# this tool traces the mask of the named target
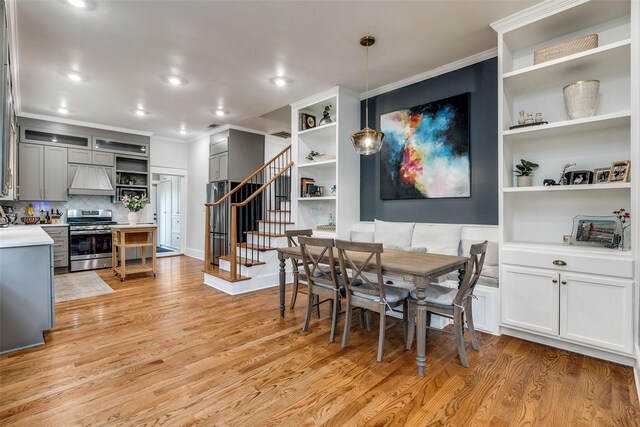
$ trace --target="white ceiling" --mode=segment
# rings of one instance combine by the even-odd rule
[[[413,76],[496,46],[496,36],[488,24],[534,4],[533,0],[465,1],[186,1],[92,1],[87,9],[76,9],[62,0],[19,0],[16,4],[19,100],[21,112],[60,117],[57,108],[64,104],[70,112],[64,118],[152,132],[165,137],[188,140],[204,132],[210,123],[248,125],[268,132],[282,130],[285,125],[277,119],[260,117],[292,102],[337,85],[343,85],[358,92],[364,92],[364,49],[359,44],[360,36],[373,35],[378,41],[370,50],[370,87],[374,88]],[[173,87],[164,82],[161,76],[176,73],[189,81],[185,86]],[[292,85],[282,88],[271,85],[269,78],[283,73],[294,80]],[[64,74],[73,68],[87,75],[87,81],[73,83]],[[141,118],[132,113],[139,104],[150,114]],[[212,114],[221,105],[229,114],[221,119]],[[182,123],[189,132],[185,137],[178,134]]]

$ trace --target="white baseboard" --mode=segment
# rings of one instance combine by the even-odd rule
[[[204,260],[204,251],[186,247],[184,254],[187,256],[202,260]]]
[[[500,326],[501,333],[507,335],[545,345],[573,352],[624,365],[637,368],[638,364],[637,358],[633,356],[628,356],[591,348],[576,344],[552,338],[529,333],[506,326]]]
[[[636,357],[634,369],[634,378],[636,387],[637,397],[640,402],[640,346],[637,345],[635,350]]]
[[[204,273],[204,283],[209,286],[226,293],[230,295],[237,295],[264,289],[275,287],[279,286],[279,273],[275,273],[253,278],[249,280],[240,281],[232,283],[214,276]],[[292,279],[289,273],[287,276],[287,283],[291,282]]]

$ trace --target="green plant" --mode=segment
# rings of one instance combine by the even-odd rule
[[[137,212],[143,209],[149,200],[146,194],[142,196],[130,196],[126,195],[122,197],[121,202],[127,207],[129,211],[133,212]]]
[[[129,175],[128,175],[123,178],[123,183],[127,185],[135,185],[137,181],[136,177]]]
[[[529,176],[533,175],[533,171],[539,167],[539,165],[533,162],[522,159],[520,164],[516,164],[515,166],[517,170],[512,171],[517,175],[515,176]]]
[[[308,156],[306,158],[307,160],[312,161],[314,160],[314,157],[320,155],[320,153],[313,150],[308,154]]]
[[[330,111],[332,107],[332,105],[329,105],[324,107],[324,110],[322,114],[323,116],[323,118],[328,119],[330,118]]]

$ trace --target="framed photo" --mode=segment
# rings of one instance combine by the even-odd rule
[[[301,130],[305,130],[310,129],[316,127],[316,117],[310,114],[302,113],[300,113],[300,120],[299,129]]]
[[[609,183],[609,178],[611,167],[605,167],[601,168],[598,168],[594,169],[592,183],[595,184]]]
[[[581,185],[590,184],[592,179],[593,172],[589,170],[580,170],[576,171],[571,171],[569,177],[568,181],[569,185]]]
[[[609,179],[608,183],[623,183],[628,181],[630,168],[630,160],[623,161],[613,162],[610,168]]]
[[[622,230],[622,225],[619,219],[615,216],[589,216],[579,215],[574,217],[572,234],[570,244],[578,246],[594,246],[608,248],[617,248],[619,243]]]

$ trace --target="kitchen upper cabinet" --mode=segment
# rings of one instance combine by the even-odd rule
[[[93,137],[93,150],[98,151],[103,151],[149,157],[149,144],[141,142],[133,142],[108,138],[98,137]]]
[[[227,180],[228,176],[228,152],[225,152],[214,155],[210,157],[209,166],[209,182]]]
[[[68,149],[68,159],[69,163],[91,164],[92,160],[92,151],[88,150],[76,149]]]
[[[93,151],[92,154],[91,162],[93,165],[108,166],[115,166],[115,155],[112,153],[107,153],[103,152]]]
[[[35,144],[27,144],[21,143],[19,147],[19,200],[67,201],[68,188],[68,166],[67,149],[62,147],[50,146]]]
[[[78,148],[91,149],[91,137],[86,135],[39,128],[22,126],[20,130],[20,142],[34,143],[59,146],[71,148]]]

